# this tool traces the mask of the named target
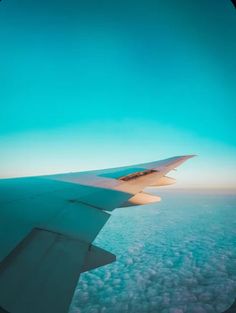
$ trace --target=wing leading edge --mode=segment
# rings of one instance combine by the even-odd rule
[[[63,313],[67,312],[80,274],[85,271],[113,262],[116,256],[91,244],[110,216],[108,212],[120,207],[157,202],[161,199],[154,195],[148,194],[143,191],[147,186],[160,186],[173,183],[175,181],[165,175],[193,156],[179,156],[160,161],[104,170],[79,173],[73,173],[34,177],[0,180],[0,312],[19,313],[47,313],[52,312]]]

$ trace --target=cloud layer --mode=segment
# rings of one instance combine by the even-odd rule
[[[116,254],[117,262],[81,275],[71,308],[70,313],[153,313],[215,313],[222,312],[231,305],[236,295],[236,212],[235,208],[236,196],[204,195],[184,193],[168,194],[162,191],[164,200],[161,204],[156,205],[122,209],[115,211],[112,217],[97,239],[96,244]]]

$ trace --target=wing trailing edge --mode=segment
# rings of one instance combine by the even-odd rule
[[[78,239],[75,237],[70,237],[50,230],[35,228],[4,260],[0,265],[0,301],[3,312],[26,313],[47,313],[52,312],[63,313],[67,312],[76,286],[81,273],[100,266],[108,264],[115,261],[115,256],[112,254]]]

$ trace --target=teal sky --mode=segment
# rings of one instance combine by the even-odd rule
[[[174,175],[180,181],[175,187],[217,187],[231,188],[236,186],[236,13],[230,1],[201,0],[197,1],[178,0],[112,1],[47,0],[43,1],[23,0],[5,0],[0,2],[0,177],[9,177],[109,167],[155,160],[180,154],[197,154],[198,158],[193,159]]]

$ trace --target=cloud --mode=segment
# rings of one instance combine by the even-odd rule
[[[236,249],[234,243],[236,214],[235,207],[235,196],[230,199],[223,195],[219,205],[219,195],[217,200],[213,195],[196,195],[188,196],[182,193],[181,197],[176,195],[170,196],[157,209],[155,205],[124,209],[115,211],[110,220],[95,243],[117,254],[117,261],[107,266],[82,274],[75,294],[70,313],[147,313],[151,312],[170,313],[216,313],[221,312],[231,305],[236,294]],[[208,206],[204,206],[207,200]]]

